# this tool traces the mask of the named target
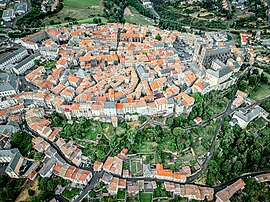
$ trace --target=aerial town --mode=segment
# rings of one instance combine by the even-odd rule
[[[270,169],[269,126],[270,101],[269,38],[270,29],[246,30],[194,31],[171,29],[163,29],[154,25],[143,25],[126,22],[100,22],[96,23],[65,23],[41,27],[31,33],[21,37],[10,38],[6,34],[0,35],[0,164],[1,173],[0,180],[14,185],[13,192],[0,182],[0,198],[6,197],[5,201],[70,201],[74,202],[87,201],[214,201],[218,202],[237,201],[248,201],[252,194],[252,201],[268,201],[269,197],[262,195],[256,196],[259,190],[263,193],[269,194]],[[27,1],[9,2],[0,0],[0,7],[4,8],[2,16],[1,28],[10,29],[30,10],[32,4]],[[41,2],[40,10],[43,14],[59,12],[59,1],[46,1]],[[233,6],[242,13],[248,8],[244,2],[232,1],[222,1],[221,6],[228,11]],[[150,10],[156,15],[160,15],[154,1],[143,0],[141,5]],[[134,5],[130,3],[133,7],[125,7],[125,13],[131,12]]]

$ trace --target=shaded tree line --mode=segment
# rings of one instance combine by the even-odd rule
[[[19,194],[21,190],[22,186],[24,182],[24,179],[12,179],[6,176],[0,176],[0,202],[2,202],[15,201]]]
[[[249,172],[261,171],[270,169],[269,154],[270,156],[270,143],[269,134],[263,137],[258,137],[256,138],[245,130],[242,130],[238,125],[231,127],[228,120],[226,120],[223,125],[221,130],[220,137],[216,145],[216,149],[212,158],[209,163],[207,174],[207,179],[206,181],[208,185],[214,185],[218,181],[224,183],[227,181],[244,173]]]

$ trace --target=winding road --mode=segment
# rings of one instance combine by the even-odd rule
[[[187,182],[191,182],[195,180],[200,177],[200,176],[207,168],[209,164],[209,162],[215,150],[215,147],[216,141],[222,126],[224,122],[226,117],[232,112],[232,108],[231,107],[236,95],[236,93],[239,88],[240,83],[243,77],[246,73],[248,70],[252,68],[252,66],[249,66],[242,72],[236,83],[235,88],[234,88],[232,97],[225,110],[224,114],[222,115],[220,123],[218,124],[213,138],[211,144],[210,148],[204,161],[202,165],[201,164],[201,169],[196,172],[187,178]]]

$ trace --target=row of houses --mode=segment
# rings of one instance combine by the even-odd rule
[[[27,110],[26,109],[25,118],[25,119],[29,128],[40,135],[41,137],[46,139],[52,142],[58,147],[65,156],[68,159],[73,163],[78,166],[82,163],[82,153],[81,149],[79,149],[77,144],[76,143],[76,142],[71,140],[67,142],[59,136],[59,132],[60,130],[61,129],[57,128],[52,129],[50,126],[51,122],[48,119],[44,118],[45,112],[43,108],[31,108]],[[37,148],[40,145],[36,144]]]
[[[28,70],[35,66],[35,60],[41,59],[40,58],[40,53],[38,52],[32,53],[34,54],[28,53],[28,52],[26,48],[21,46],[15,50],[11,50],[11,51],[4,54],[0,59],[0,70],[10,73],[14,73],[18,75],[20,75],[24,73]]]
[[[74,185],[78,184],[82,185],[86,185],[90,180],[92,176],[92,172],[88,170],[84,170],[69,164],[58,154],[57,150],[52,147],[47,141],[40,137],[36,137],[32,139],[33,143],[33,148],[40,152],[41,152],[45,154],[45,156],[42,161],[42,166],[38,173],[43,177],[50,177],[53,175],[55,175],[67,180],[71,181]]]

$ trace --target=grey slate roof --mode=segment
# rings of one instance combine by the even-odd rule
[[[17,90],[18,82],[18,76],[17,78],[14,74],[2,73],[0,71],[0,92],[3,92],[11,90]]]
[[[16,148],[8,150],[0,150],[0,157],[9,157],[13,158],[17,152],[18,154],[19,152],[20,151]]]
[[[212,49],[207,51],[206,54],[208,56],[220,55],[230,53],[230,49],[225,47],[226,48]]]
[[[116,108],[116,106],[114,102],[105,102],[104,104],[104,108]]]
[[[4,10],[3,13],[2,18],[11,17],[15,16],[14,15],[14,10],[12,9],[10,10]]]
[[[175,102],[173,98],[169,98],[168,100],[168,104],[175,104]]]
[[[225,68],[226,66],[223,62],[218,59],[216,59],[212,62],[214,62],[220,66],[221,68]]]
[[[139,64],[136,68],[137,71],[139,75],[142,75],[143,73],[147,73],[144,66],[140,65]]]
[[[247,110],[243,108],[242,108],[235,112],[235,116],[236,116],[241,119],[245,121],[245,122],[249,122],[256,118],[261,112],[264,112],[264,109],[260,107],[256,107],[250,110]]]
[[[14,157],[8,166],[7,169],[11,169],[14,170],[16,166],[17,165],[19,160],[21,156],[21,154],[20,153],[16,153]]]
[[[226,75],[232,72],[232,69],[230,67],[226,66],[225,67],[220,69],[216,71],[215,71],[211,69],[207,69],[206,71],[210,74],[218,78],[221,78]]]
[[[47,159],[49,160],[45,162],[44,166],[40,169],[39,173],[44,176],[45,175],[49,172],[56,163],[56,160],[53,158],[49,159]]]
[[[3,131],[5,131],[9,133],[13,133],[13,130],[14,132],[17,128],[15,126],[9,125],[0,125],[0,132],[1,134],[5,132]]]
[[[162,74],[166,74],[169,73],[175,69],[173,68],[168,68],[160,70],[161,75]]]
[[[17,65],[13,68],[18,69],[22,66],[26,64],[32,60],[33,60],[39,56],[40,56],[40,53],[38,52],[36,53],[31,55],[26,58],[20,62],[16,64]]]
[[[25,51],[27,49],[24,47],[20,47],[20,48],[7,54],[0,58],[0,64],[1,64],[7,61],[8,60],[21,52]]]
[[[17,3],[15,6],[15,11],[22,11],[26,12],[27,10],[27,3]]]

